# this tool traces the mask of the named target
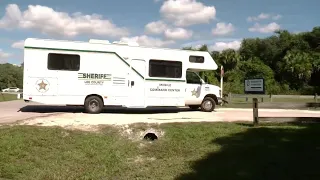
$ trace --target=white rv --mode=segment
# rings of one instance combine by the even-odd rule
[[[217,65],[208,52],[157,48],[141,47],[135,44],[111,43],[107,41],[95,40],[91,40],[87,42],[63,41],[44,39],[36,39],[30,38],[25,40],[24,55],[24,70],[23,97],[25,101],[32,101],[44,104],[67,105],[80,105],[85,107],[86,112],[91,113],[100,113],[104,106],[121,106],[131,108],[142,108],[154,106],[188,106],[193,109],[201,108],[204,112],[210,112],[214,110],[216,104],[219,104],[221,99],[220,87],[208,84],[200,78],[197,72],[217,69]]]

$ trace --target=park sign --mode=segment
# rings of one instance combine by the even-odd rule
[[[245,90],[245,94],[265,94],[265,83],[263,78],[254,78],[250,79],[245,79],[244,86]]]

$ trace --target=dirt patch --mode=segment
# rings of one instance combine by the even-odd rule
[[[47,126],[59,126],[63,127],[70,126],[83,126],[112,125],[130,125],[139,123],[152,124],[170,123],[183,122],[191,122],[212,121],[218,121],[220,117],[215,116],[211,113],[189,112],[180,112],[178,113],[149,113],[137,113],[133,114],[117,113],[104,113],[98,114],[76,113],[67,113],[51,115],[47,117],[38,117],[18,122],[18,124],[28,125]]]
[[[138,141],[143,140],[145,135],[148,133],[152,133],[156,135],[159,140],[164,134],[164,132],[158,128],[157,129],[157,124],[151,123],[135,123],[123,124],[123,122],[114,123],[115,121],[108,118],[108,119],[103,118],[102,119],[103,115],[95,115],[85,114],[79,113],[81,114],[58,114],[53,116],[33,118],[34,119],[29,119],[16,123],[16,125],[24,125],[52,127],[61,127],[65,129],[72,130],[76,130],[92,132],[102,132],[103,128],[108,126],[116,128],[122,136],[126,137],[134,141]]]
[[[68,132],[61,132],[62,136],[62,137],[66,137],[70,135],[70,133]]]
[[[77,119],[78,118],[76,117],[80,115],[74,116],[73,114],[56,114],[58,115],[54,115],[43,117],[38,117],[30,119],[23,120],[16,123],[16,125],[29,125],[33,126],[56,127],[61,127],[65,129],[72,130],[76,130],[94,132],[98,132],[102,129],[101,128],[100,124],[92,125],[94,124],[85,123],[81,123],[81,121]]]
[[[248,121],[252,122],[252,109],[217,109],[217,112],[211,113],[188,111],[184,112],[172,113],[135,113],[129,114],[116,112],[96,114],[78,113],[67,113],[51,115],[46,117],[38,117],[18,122],[18,125],[50,126],[57,126],[73,130],[92,131],[96,132],[101,130],[100,126],[106,126],[119,127],[120,133],[121,134],[133,140],[141,140],[148,133],[154,133],[160,140],[164,133],[156,127],[163,123],[178,123],[201,122],[233,122]],[[315,112],[290,111],[286,110],[270,110],[262,109],[258,111],[260,117],[270,117],[274,118],[279,117],[320,117],[320,112],[315,113]],[[144,125],[139,127],[139,123]]]
[[[154,157],[145,157],[141,155],[136,156],[138,157],[132,158],[128,158],[128,162],[131,163],[142,163],[155,161],[157,159]]]
[[[139,125],[134,125],[130,126],[128,125],[118,126],[119,130],[119,133],[123,136],[129,138],[130,140],[137,141],[143,140],[146,134],[151,133],[155,134],[157,137],[159,139],[163,137],[165,133],[163,130],[152,127],[148,124],[143,126]],[[142,144],[141,147],[143,146]],[[145,127],[146,126],[148,127]]]

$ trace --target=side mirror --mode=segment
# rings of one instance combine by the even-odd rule
[[[208,77],[206,75],[204,78],[205,83],[208,83]]]

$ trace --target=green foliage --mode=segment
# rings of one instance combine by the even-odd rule
[[[0,64],[0,90],[3,89],[10,87],[15,87],[22,88],[23,84],[23,68],[21,67],[15,66],[11,64],[7,63],[5,64]]]
[[[266,83],[266,90],[268,94],[309,94],[320,93],[320,27],[314,27],[312,31],[293,34],[286,30],[277,31],[274,35],[264,38],[248,38],[243,40],[239,50],[227,49],[220,52],[214,51],[210,53],[219,66],[223,66],[225,71],[224,82],[224,93],[243,93],[244,87],[244,78],[264,78]],[[206,72],[206,74],[212,76],[208,78],[218,86],[220,77],[220,67],[218,70],[211,73]],[[196,48],[188,47],[188,49],[198,50],[206,50],[208,46],[204,45],[197,49]]]

